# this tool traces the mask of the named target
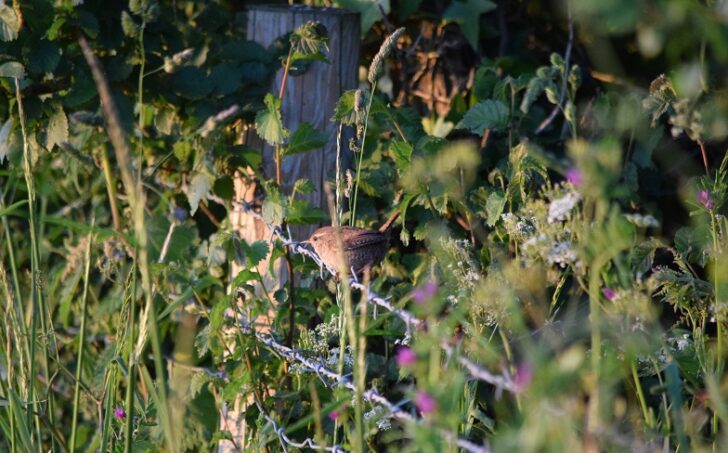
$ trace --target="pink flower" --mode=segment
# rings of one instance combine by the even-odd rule
[[[702,190],[698,192],[697,196],[698,202],[702,204],[706,209],[710,210],[713,208],[714,204],[709,192],[705,190]]]
[[[414,402],[418,410],[423,414],[429,414],[435,411],[437,405],[435,399],[426,392],[422,391],[418,391],[415,396]]]
[[[328,414],[328,418],[333,421],[336,421],[341,415],[341,413],[339,411],[335,410],[333,411],[332,411]]]
[[[121,407],[115,407],[114,412],[114,417],[119,420],[123,420],[126,418],[126,414],[125,410]]]
[[[583,181],[583,174],[579,169],[575,167],[571,167],[566,171],[565,175],[567,182],[571,183],[573,186],[578,187],[582,185]]]
[[[608,301],[612,301],[616,295],[616,292],[612,289],[608,287],[604,287],[602,290],[603,297],[604,296]]]
[[[411,348],[407,347],[403,347],[398,349],[396,356],[396,361],[397,365],[401,367],[415,364],[417,358],[415,352]]]
[[[413,290],[411,294],[414,301],[419,304],[423,304],[433,297],[437,291],[437,284],[433,281],[429,281],[418,288]]]
[[[521,363],[517,368],[514,376],[513,377],[513,382],[515,389],[515,393],[521,393],[525,391],[531,383],[533,376],[533,370],[531,366],[527,363]]]

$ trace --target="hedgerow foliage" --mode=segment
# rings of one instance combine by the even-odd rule
[[[414,451],[717,450],[728,443],[725,368],[728,307],[728,222],[725,215],[728,186],[728,86],[728,1],[426,1],[334,2],[361,13],[363,53],[360,88],[344,93],[330,119],[353,133],[338,147],[355,165],[329,177],[333,206],[311,207],[300,195],[315,189],[310,181],[287,181],[263,171],[260,151],[246,144],[254,134],[274,147],[277,164],[291,155],[319,149],[330,138],[307,123],[292,131],[280,109],[286,93],[272,84],[273,74],[329,63],[327,41],[333,32],[313,22],[291,30],[268,49],[246,39],[246,13],[241,2],[131,0],[127,2],[25,0],[0,4],[0,308],[0,449],[14,451],[195,451],[215,449],[219,443],[250,451],[321,447],[358,451]],[[332,278],[288,232],[287,226],[310,223],[350,225],[376,229],[394,216],[387,257],[366,276]],[[242,212],[265,224],[266,236],[248,244],[235,233],[229,215]],[[234,199],[234,179],[245,173],[262,187],[252,205]],[[267,288],[263,274],[278,277],[276,259],[289,263],[294,283]],[[242,408],[246,437],[220,422],[221,412]]]

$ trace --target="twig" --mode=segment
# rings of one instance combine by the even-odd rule
[[[538,127],[535,132],[535,134],[539,134],[554,121],[558,113],[563,107],[567,92],[570,67],[570,60],[573,46],[574,36],[574,23],[570,7],[567,3],[568,22],[569,34],[568,42],[564,56],[565,70],[563,76],[561,93],[559,101],[550,114]]]

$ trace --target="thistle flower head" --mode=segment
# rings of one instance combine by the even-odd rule
[[[711,210],[714,206],[712,198],[710,194],[707,190],[702,190],[698,192],[697,197],[699,203],[703,205],[706,209]]]

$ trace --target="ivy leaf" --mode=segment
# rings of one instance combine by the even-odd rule
[[[12,7],[2,3],[0,6],[0,40],[6,42],[15,40],[18,36],[21,25],[20,19],[15,11]]]
[[[45,142],[45,146],[48,151],[52,151],[55,145],[59,145],[63,143],[68,142],[69,138],[68,124],[68,120],[65,113],[60,105],[58,105],[49,120]]]
[[[390,0],[337,0],[337,5],[343,8],[360,13],[361,19],[361,32],[362,36],[367,33],[374,23],[382,19],[382,9],[386,15],[391,12]]]
[[[23,78],[25,74],[25,70],[22,64],[18,62],[14,61],[10,61],[0,65],[0,77],[18,78],[19,79]]]
[[[281,116],[281,99],[269,93],[265,97],[264,101],[266,108],[257,113],[255,122],[257,134],[264,140],[271,145],[277,145],[282,144],[285,139],[288,135],[289,131],[283,127]]]
[[[482,135],[487,128],[493,131],[499,131],[505,129],[508,124],[508,107],[500,101],[491,100],[487,100],[478,103],[465,113],[464,118],[457,124],[457,129],[466,129],[475,134]]]
[[[327,138],[325,134],[314,128],[309,122],[303,122],[293,134],[291,135],[290,140],[285,150],[285,154],[289,155],[301,153],[320,148],[326,144]]]
[[[200,172],[194,175],[185,191],[191,210],[190,215],[194,215],[201,200],[205,197],[212,187],[214,180],[209,174]]]
[[[457,0],[453,0],[443,14],[443,19],[452,21],[459,24],[464,35],[473,48],[477,51],[478,47],[480,30],[479,31],[480,15],[496,8],[496,4],[488,0],[467,0],[463,1]]]

